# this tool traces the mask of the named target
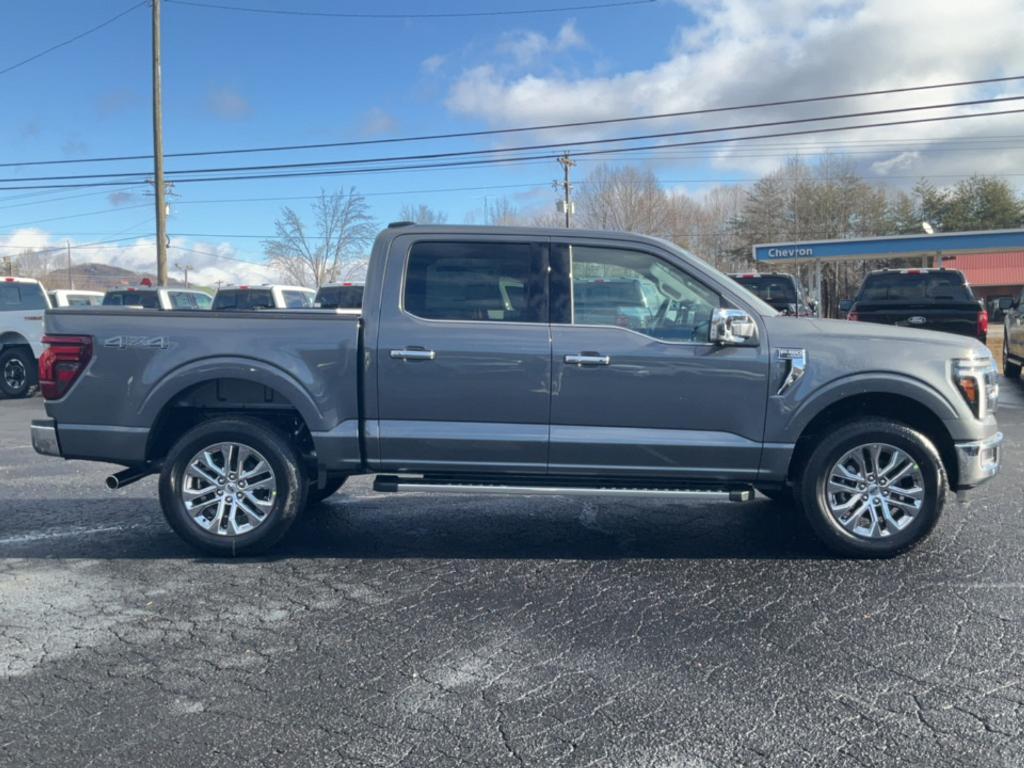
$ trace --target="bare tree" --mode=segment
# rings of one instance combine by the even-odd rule
[[[399,215],[399,220],[404,221],[410,221],[419,224],[445,224],[448,218],[446,213],[434,209],[424,204],[415,205],[405,204],[402,208]]]
[[[26,249],[14,259],[14,273],[20,276],[39,279],[51,272],[57,267],[63,264],[63,249],[48,248],[39,250]]]
[[[668,203],[668,197],[652,171],[626,167],[617,168],[601,165],[594,169],[587,177],[577,197],[577,223],[583,227],[605,230],[620,230],[667,237],[672,235],[672,212]]]
[[[300,216],[291,208],[283,207],[280,218],[275,220],[276,237],[263,242],[265,256],[269,264],[279,272],[284,279],[295,284],[313,287],[336,280],[345,271],[346,263],[362,256],[375,235],[376,227],[365,198],[352,187],[348,191],[340,190],[330,194],[322,190],[312,207],[316,234],[307,234],[307,229]]]

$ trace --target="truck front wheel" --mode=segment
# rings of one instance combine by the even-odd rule
[[[844,425],[824,436],[810,452],[798,485],[801,501],[810,524],[821,540],[834,551],[851,557],[889,557],[908,550],[929,534],[941,516],[947,488],[945,471],[937,449],[927,437],[903,424],[885,419],[872,419]]]
[[[305,504],[307,485],[298,455],[284,436],[262,421],[231,417],[208,421],[190,430],[173,445],[164,462],[159,483],[161,505],[168,523],[189,544],[209,554],[233,556],[256,554],[272,546],[285,534]]]

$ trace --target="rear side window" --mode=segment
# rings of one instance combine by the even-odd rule
[[[857,300],[863,302],[940,302],[947,301],[969,302],[975,299],[960,272],[936,272],[904,273],[894,272],[868,275]]]
[[[461,242],[422,242],[414,245],[409,253],[403,300],[404,310],[425,319],[503,322],[547,322],[547,310],[543,256],[539,245],[524,243]]]
[[[324,309],[360,309],[362,305],[363,286],[353,285],[351,286],[333,286],[320,289],[316,298],[316,305]]]
[[[190,310],[197,309],[193,294],[171,291],[169,295],[173,309]]]
[[[740,277],[734,278],[739,284],[770,304],[782,303],[787,304],[798,304],[798,297],[796,288],[793,279],[781,276],[758,276],[756,277]]]
[[[149,309],[159,309],[159,297],[155,291],[114,291],[106,293],[103,300],[103,306],[137,306]]]
[[[101,301],[101,297],[96,296],[76,295],[68,295],[66,298],[69,307],[74,307],[93,306],[98,305]]]
[[[37,283],[0,283],[0,310],[24,310],[47,309],[47,304],[45,294]]]
[[[313,304],[313,295],[307,292],[301,291],[282,290],[282,296],[285,308],[292,309],[304,309],[311,308]]]

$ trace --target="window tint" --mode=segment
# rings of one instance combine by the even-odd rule
[[[638,251],[572,246],[571,251],[571,264],[574,324],[613,325],[637,331],[661,340],[689,342],[708,342],[711,313],[721,304],[718,295],[673,266],[650,254]]]
[[[212,303],[212,309],[216,311],[268,309],[274,308],[274,301],[270,289],[259,289],[257,290],[232,290],[218,291]]]
[[[31,310],[48,308],[45,295],[39,285],[32,283],[0,283],[0,309],[7,310]]]
[[[149,309],[160,309],[159,298],[156,291],[112,291],[105,294],[103,301],[103,305],[108,306],[137,306]]]
[[[798,303],[798,296],[796,287],[792,278],[780,275],[772,276],[744,277],[733,278],[740,284],[765,301],[773,305],[780,304],[789,305]]]
[[[359,285],[349,286],[332,286],[321,288],[316,297],[316,305],[324,309],[358,309],[362,307],[363,286]]]
[[[302,291],[295,291],[283,290],[282,295],[285,308],[294,309],[304,309],[312,307],[312,294]]]
[[[414,245],[409,256],[404,295],[404,308],[412,314],[430,319],[521,322],[547,322],[543,261],[540,247],[531,244],[475,242],[471,243],[445,242],[422,242]]]
[[[872,274],[867,276],[857,300],[861,302],[908,302],[973,301],[974,298],[961,273],[952,271],[941,272],[902,273],[897,272]]]

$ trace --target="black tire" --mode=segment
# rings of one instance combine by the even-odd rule
[[[1009,358],[1007,340],[1004,334],[1003,349],[1003,373],[1006,378],[1011,379],[1017,379],[1021,376],[1022,367],[1020,363],[1011,362]]]
[[[221,556],[235,556],[259,554],[277,543],[290,527],[305,504],[308,485],[299,457],[286,436],[264,422],[236,417],[225,417],[206,422],[190,430],[175,443],[166,456],[160,476],[159,487],[161,505],[167,521],[179,536],[192,546],[206,553]],[[264,519],[251,530],[239,534],[219,535],[202,529],[186,509],[180,493],[183,487],[185,471],[191,459],[206,447],[222,442],[238,443],[256,451],[265,458],[274,474],[274,493],[271,506]]]
[[[948,486],[945,470],[938,452],[932,442],[922,434],[901,423],[879,418],[845,424],[825,435],[809,454],[797,487],[805,514],[814,532],[830,549],[844,556],[864,558],[892,557],[908,550],[925,538],[933,529],[941,515]],[[905,528],[878,538],[864,538],[846,530],[829,510],[826,498],[826,485],[833,466],[848,452],[861,444],[880,443],[892,446],[907,454],[920,468],[924,491],[921,506]]]
[[[308,487],[306,506],[311,507],[319,504],[332,495],[337,492],[348,479],[347,474],[342,476],[328,477],[326,484],[323,488],[317,488],[315,482]]]
[[[22,398],[28,396],[32,387],[36,382],[36,363],[30,351],[22,347],[11,347],[0,353],[0,392],[8,398]]]

